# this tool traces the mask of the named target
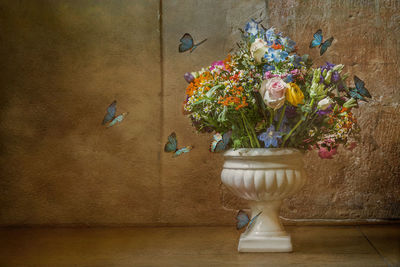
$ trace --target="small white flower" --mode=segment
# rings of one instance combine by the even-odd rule
[[[327,97],[323,99],[318,102],[318,107],[320,110],[324,110],[328,108],[333,102],[330,97]]]
[[[197,121],[201,119],[201,117],[197,112],[193,112],[195,113],[192,113],[193,118],[197,120]]]

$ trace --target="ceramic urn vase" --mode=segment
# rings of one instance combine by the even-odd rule
[[[242,234],[241,234],[238,247],[238,252],[288,252],[292,251],[292,245],[290,235],[286,233],[280,221],[279,217],[280,207],[283,199],[293,194],[303,186],[306,180],[306,176],[303,167],[303,155],[298,149],[280,148],[272,148],[270,149],[260,148],[254,149],[245,149],[229,150],[224,153],[224,164],[221,176],[222,182],[226,186],[237,196],[248,200],[251,210],[251,218],[261,212],[250,228]]]

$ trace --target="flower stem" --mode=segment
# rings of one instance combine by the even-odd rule
[[[245,117],[242,112],[243,117],[245,121],[246,122],[249,129],[250,129],[251,133],[254,138],[254,142],[255,142],[257,148],[260,148],[261,147],[256,134],[254,128],[254,126],[250,124],[246,117]]]
[[[286,103],[283,107],[282,112],[281,112],[279,121],[277,126],[276,131],[280,131],[279,130],[281,126],[282,121],[285,114],[286,106],[287,108]]]
[[[282,146],[283,148],[287,140],[297,128],[302,122],[302,119],[300,119],[297,123],[291,130],[284,138],[283,141]]]
[[[273,110],[269,109],[268,109],[270,113],[270,126],[271,126],[273,122],[274,112]]]
[[[255,146],[253,143],[253,138],[248,129],[246,124],[246,120],[244,115],[241,111],[240,113],[242,117],[242,121],[245,129],[249,138],[251,145],[252,148],[256,147]]]
[[[293,133],[303,121],[305,121],[308,115],[308,113],[307,111],[304,115],[305,119],[303,120],[301,117],[300,119],[287,135],[285,136],[283,140],[282,146],[283,148],[286,142]],[[310,103],[311,109],[312,109],[314,101],[314,98],[313,98]]]

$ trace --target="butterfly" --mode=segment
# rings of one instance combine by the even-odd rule
[[[119,123],[121,123],[124,119],[129,113],[127,112],[125,112],[121,114],[113,119],[107,126],[107,128],[111,127],[116,124]]]
[[[128,112],[123,113],[117,116],[117,117],[115,116],[116,110],[116,106],[117,102],[115,99],[109,106],[107,109],[107,112],[103,119],[102,124],[104,125],[108,123],[109,123],[106,128],[111,127],[117,123],[121,123],[128,114]]]
[[[192,53],[196,47],[197,47],[206,41],[208,40],[206,39],[196,44],[195,45],[192,37],[189,33],[185,33],[181,39],[180,38],[179,52],[182,53],[188,51],[189,49],[191,54]]]
[[[367,102],[366,98],[371,98],[371,96],[369,92],[365,87],[365,83],[361,79],[356,76],[354,76],[354,78],[355,88],[350,88],[348,93],[352,98],[361,100]]]
[[[222,135],[220,133],[216,133],[213,137],[215,139],[211,142],[210,149],[211,152],[219,152],[224,151],[229,143],[232,133],[232,131],[229,131]]]
[[[173,157],[176,157],[184,153],[186,153],[190,152],[193,147],[191,146],[187,146],[180,149],[177,148],[177,140],[175,132],[173,132],[168,136],[168,140],[164,147],[164,151],[167,152],[174,152]]]
[[[246,213],[242,210],[239,210],[239,211],[236,217],[237,221],[236,226],[237,230],[239,230],[243,228],[247,225],[247,227],[246,231],[250,231],[250,230],[253,226],[254,223],[259,216],[262,212],[263,211],[261,211],[250,220],[250,219]]]
[[[320,29],[313,35],[313,39],[311,42],[309,47],[312,48],[319,46],[320,48],[320,55],[322,56],[331,45],[334,39],[333,37],[329,38],[329,39],[322,43],[323,38],[321,29]]]

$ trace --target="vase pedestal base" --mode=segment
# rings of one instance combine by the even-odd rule
[[[238,250],[240,252],[292,252],[292,246],[291,239],[290,235],[280,236],[250,236],[242,234],[239,241]]]

